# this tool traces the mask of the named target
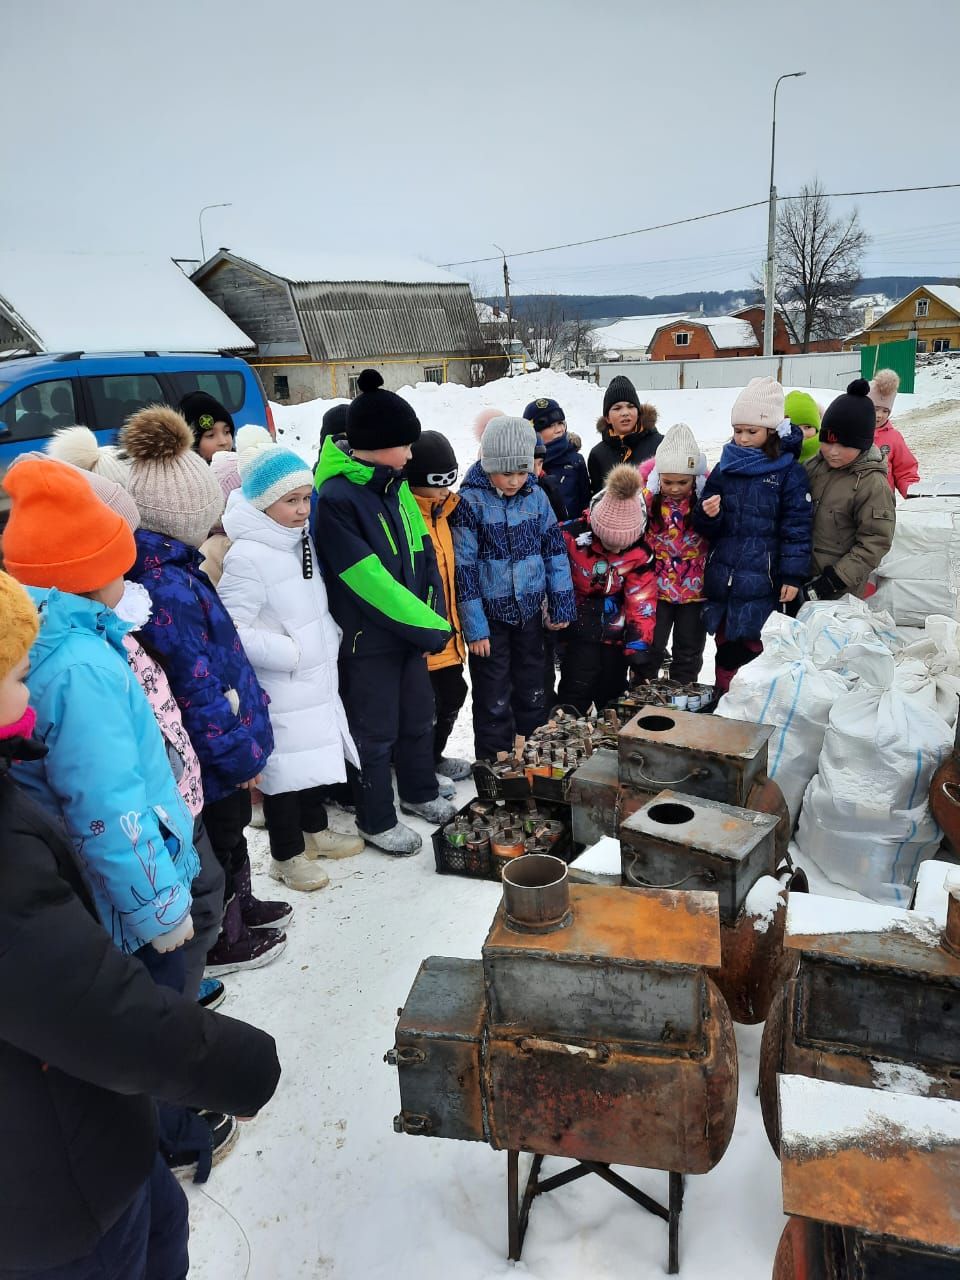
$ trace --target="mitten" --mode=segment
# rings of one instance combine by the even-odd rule
[[[803,591],[808,600],[817,601],[829,601],[838,599],[848,591],[847,587],[832,566],[826,566],[822,572],[804,585]]]

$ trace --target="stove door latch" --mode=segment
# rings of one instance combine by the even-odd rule
[[[395,1132],[413,1135],[427,1135],[431,1133],[433,1125],[429,1116],[403,1112],[394,1117],[393,1126]]]
[[[408,1046],[390,1048],[384,1055],[384,1062],[393,1066],[408,1066],[421,1064],[427,1059],[424,1051]]]

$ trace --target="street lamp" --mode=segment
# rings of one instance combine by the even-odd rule
[[[766,271],[766,291],[764,321],[764,334],[763,355],[769,356],[773,354],[774,314],[774,296],[776,272],[775,255],[776,209],[777,195],[774,183],[775,142],[776,134],[776,100],[779,83],[788,78],[798,78],[806,75],[805,70],[781,75],[776,81],[773,98],[773,110],[768,219],[768,233]]]
[[[205,206],[200,210],[198,220],[201,244],[201,264],[206,261],[206,257],[203,234],[203,223],[202,225],[203,214],[207,211],[214,208],[232,207],[232,202],[226,202],[224,203],[218,203]]]
[[[513,333],[512,308],[510,292],[510,282],[508,265],[506,252],[498,244],[494,243],[494,247],[501,253],[503,261],[503,270],[505,301],[505,309],[507,314],[508,332],[508,340],[512,341]]]

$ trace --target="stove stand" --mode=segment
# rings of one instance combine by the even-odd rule
[[[519,1151],[510,1149],[508,1153],[508,1258],[512,1261],[520,1261],[532,1203],[537,1196],[550,1192],[590,1174],[595,1174],[647,1211],[668,1223],[668,1275],[679,1274],[679,1229],[684,1193],[684,1179],[681,1173],[669,1172],[669,1199],[667,1208],[647,1195],[611,1169],[608,1164],[589,1160],[578,1160],[570,1167],[545,1179],[539,1177],[545,1155],[536,1153],[521,1196],[519,1186]]]

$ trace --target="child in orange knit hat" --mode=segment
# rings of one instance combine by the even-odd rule
[[[125,521],[96,497],[85,477],[64,463],[29,458],[10,468],[2,483],[14,502],[2,542],[6,569],[27,587],[42,619],[27,680],[40,738],[48,748],[45,758],[14,765],[16,779],[46,808],[59,815],[73,844],[103,923],[120,950],[150,959],[172,953],[192,936],[190,885],[200,867],[192,841],[193,823],[174,782],[161,733],[145,696],[129,671],[122,639],[130,627],[113,612],[124,593],[124,576],[136,556],[133,534]]]

